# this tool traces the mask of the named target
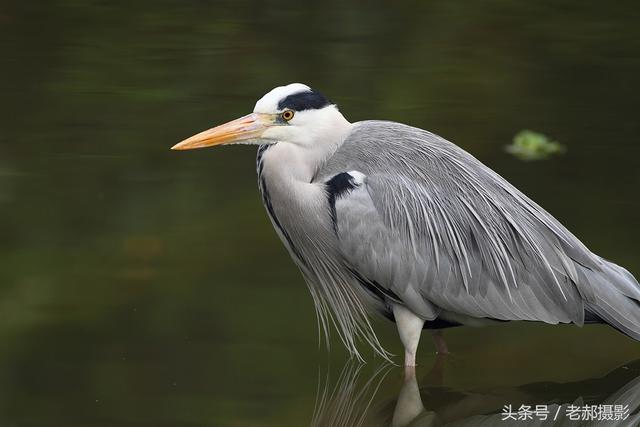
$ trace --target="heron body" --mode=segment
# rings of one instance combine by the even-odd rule
[[[173,147],[178,150],[233,143],[259,144],[257,160],[259,187],[266,210],[277,232],[303,275],[313,298],[320,325],[327,336],[332,323],[349,351],[359,358],[357,342],[363,339],[384,357],[388,357],[370,324],[368,313],[377,312],[396,322],[405,350],[405,365],[413,365],[421,330],[516,320],[542,321],[548,323],[606,323],[635,339],[640,339],[640,285],[627,270],[592,253],[556,219],[489,168],[457,146],[430,132],[398,123],[383,121],[348,122],[333,103],[307,86],[297,83],[275,88],[258,101],[252,114],[196,135]],[[440,335],[435,335],[438,350],[447,351]]]

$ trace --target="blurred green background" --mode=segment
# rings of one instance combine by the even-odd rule
[[[313,307],[302,279],[272,229],[260,201],[255,184],[255,146],[177,153],[168,148],[190,134],[250,112],[256,100],[275,86],[300,80],[328,95],[350,120],[391,119],[431,130],[460,145],[493,168],[557,217],[595,252],[640,274],[639,158],[640,10],[636,2],[624,1],[609,5],[585,1],[387,2],[142,1],[136,2],[86,0],[34,1],[0,1],[0,422],[4,426],[220,426],[264,426],[307,425],[311,420],[320,370],[340,369],[347,357],[336,339],[330,354],[319,348]],[[538,381],[565,382],[595,378],[640,355],[640,345],[605,327],[553,327],[523,323],[482,329],[459,328],[446,334],[455,356],[446,363],[445,385],[454,389],[518,385]],[[544,162],[522,163],[502,149],[523,128],[538,130],[568,146],[567,154]],[[402,354],[393,325],[380,320],[378,329],[387,349]],[[402,378],[394,367],[378,396],[393,399]],[[427,370],[435,358],[427,335],[419,351],[420,370]]]

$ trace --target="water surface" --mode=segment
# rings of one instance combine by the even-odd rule
[[[329,96],[350,120],[390,119],[428,129],[454,141],[500,173],[562,221],[595,252],[640,274],[638,99],[640,92],[640,30],[637,4],[623,1],[605,9],[599,2],[441,2],[275,2],[246,1],[198,2],[10,1],[0,4],[0,285],[0,423],[9,426],[260,426],[309,425],[328,371],[332,388],[348,358],[335,339],[330,353],[319,349],[313,307],[301,278],[272,229],[257,195],[252,146],[176,153],[167,148],[192,133],[251,112],[256,99],[274,86],[296,81],[306,82]],[[522,323],[481,329],[460,328],[446,333],[453,356],[446,361],[436,389],[427,377],[436,360],[427,335],[421,345],[417,377],[426,409],[445,408],[448,394],[503,389],[491,406],[478,406],[464,415],[493,413],[528,384],[547,384],[545,393],[531,396],[531,402],[568,403],[595,392],[588,385],[640,357],[640,345],[605,327],[554,327]],[[502,150],[523,127],[542,132],[568,147],[568,153],[545,162],[522,163]],[[403,370],[390,366],[373,399],[366,423],[388,423],[403,383]],[[388,350],[402,354],[393,325],[381,320],[377,328]],[[595,400],[605,399],[633,379],[627,377],[597,389]],[[380,362],[371,357],[360,378],[370,378]]]

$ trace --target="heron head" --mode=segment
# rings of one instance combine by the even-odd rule
[[[331,141],[337,138],[342,130],[349,124],[339,111],[336,105],[332,103],[320,93],[301,83],[294,83],[284,86],[276,87],[258,100],[252,113],[229,122],[199,133],[173,146],[172,150],[185,150],[227,144],[265,144],[288,143],[304,146],[310,146],[319,142]]]

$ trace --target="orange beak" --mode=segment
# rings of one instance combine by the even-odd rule
[[[170,149],[175,150],[186,150],[213,146],[227,144],[237,143],[243,141],[260,138],[264,131],[274,124],[274,120],[273,115],[257,113],[252,113],[243,117],[199,133],[186,139],[175,145]]]

